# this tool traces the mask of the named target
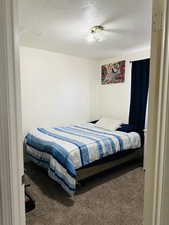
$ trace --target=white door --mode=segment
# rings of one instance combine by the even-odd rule
[[[24,198],[24,187],[21,178],[24,172],[23,169],[23,154],[22,139],[21,116],[20,85],[19,62],[19,43],[17,27],[17,18],[18,14],[17,7],[17,1],[13,0],[0,0],[0,225],[25,225]]]

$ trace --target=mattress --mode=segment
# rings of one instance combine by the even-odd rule
[[[139,133],[133,132],[127,133],[119,131],[111,131],[96,127],[94,124],[77,124],[79,125],[66,126],[62,127],[44,128],[39,128],[35,129],[28,133],[25,139],[26,146],[26,150],[27,154],[32,161],[48,170],[48,175],[53,179],[60,184],[69,195],[73,196],[76,190],[76,170],[92,163],[95,161],[116,153],[122,151],[126,151],[130,149],[136,149],[141,147],[141,142]]]

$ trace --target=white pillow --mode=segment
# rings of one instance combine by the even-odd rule
[[[101,128],[109,130],[114,131],[119,127],[121,127],[119,126],[123,123],[119,120],[115,120],[111,118],[102,118],[97,122],[96,122],[95,126]]]

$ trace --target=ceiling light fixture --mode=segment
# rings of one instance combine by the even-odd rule
[[[102,42],[104,39],[104,34],[103,30],[104,32],[104,27],[100,25],[96,26],[95,26],[91,28],[88,36],[88,42]]]

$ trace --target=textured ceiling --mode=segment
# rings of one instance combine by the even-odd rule
[[[49,50],[82,57],[93,58],[106,58],[116,56],[138,50],[142,50],[150,46],[151,24],[151,7],[152,3],[151,0],[72,0],[19,0],[19,14],[20,28],[21,44],[27,46]],[[89,30],[93,25],[103,25],[106,30],[105,32],[106,40],[100,43],[88,43],[87,38]]]

